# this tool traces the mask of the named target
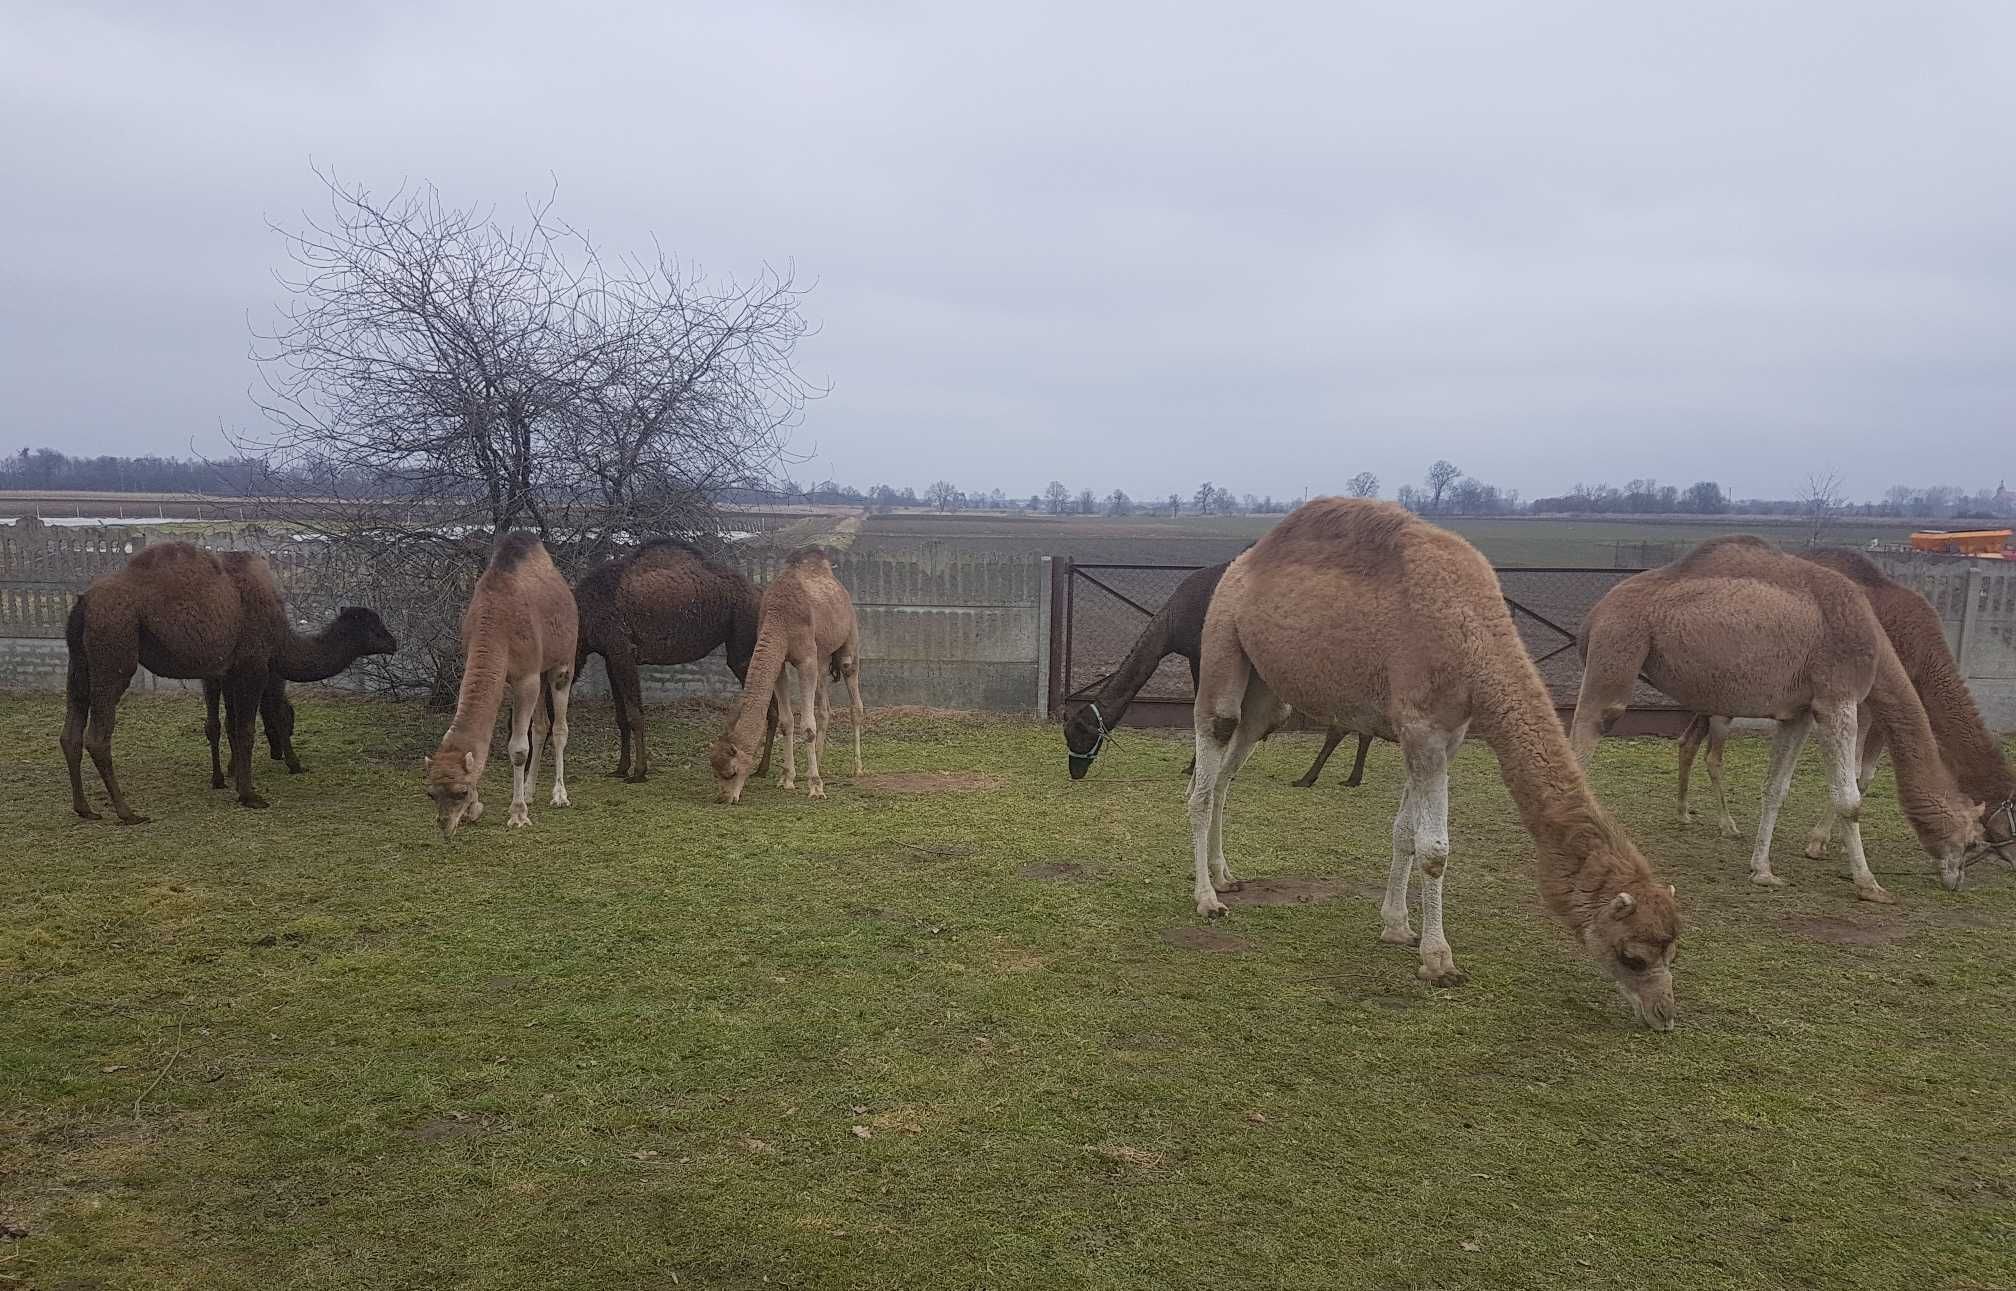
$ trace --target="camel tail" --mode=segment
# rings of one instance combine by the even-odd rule
[[[66,679],[66,691],[71,704],[88,705],[90,697],[89,657],[85,645],[86,613],[86,594],[81,594],[75,599],[67,620],[65,634],[68,656]]]

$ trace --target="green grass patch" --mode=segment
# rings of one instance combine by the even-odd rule
[[[1227,847],[1239,876],[1336,880],[1334,898],[1234,910],[1232,950],[1194,950],[1180,741],[1129,735],[1080,784],[1067,781],[1056,730],[1023,722],[885,717],[870,732],[866,786],[837,775],[823,804],[756,786],[740,808],[715,807],[701,751],[712,725],[659,714],[653,783],[616,783],[606,706],[577,709],[572,810],[535,806],[532,830],[502,828],[509,775],[494,764],[486,820],[442,842],[417,767],[446,721],[413,706],[303,699],[297,738],[309,775],[257,766],[273,809],[248,813],[208,787],[197,702],[137,695],[123,706],[117,755],[143,828],[76,822],[67,809],[54,696],[0,703],[0,823],[8,869],[0,943],[0,1288],[722,1287],[1996,1287],[2016,1283],[2016,1139],[2008,1128],[2016,1022],[2016,879],[1984,866],[1972,891],[1943,893],[1900,824],[1886,774],[1866,810],[1870,855],[1900,907],[1859,906],[1833,866],[1796,856],[1820,796],[1809,768],[1782,820],[1777,893],[1746,883],[1747,846],[1673,821],[1671,744],[1610,741],[1598,754],[1597,787],[1680,891],[1686,915],[1674,1034],[1642,1031],[1575,944],[1540,918],[1527,842],[1484,748],[1466,748],[1455,772],[1448,928],[1470,986],[1433,991],[1414,980],[1415,953],[1379,944],[1376,903],[1399,780],[1392,749],[1375,748],[1363,788],[1292,789],[1313,750],[1307,737],[1263,745],[1233,796]],[[1740,821],[1752,823],[1765,746],[1745,739],[1727,757]]]

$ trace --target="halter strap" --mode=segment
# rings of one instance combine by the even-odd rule
[[[1088,708],[1097,724],[1096,738],[1093,747],[1087,752],[1082,754],[1067,751],[1070,758],[1083,760],[1089,762],[1095,758],[1109,740],[1110,732],[1096,701],[1089,703]]]

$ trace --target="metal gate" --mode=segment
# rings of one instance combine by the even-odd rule
[[[1077,563],[1061,557],[1053,559],[1050,711],[1054,714],[1085,699],[1111,676],[1153,616],[1181,582],[1204,565]],[[1577,645],[1586,614],[1611,587],[1640,570],[1579,567],[1506,567],[1495,570],[1515,624],[1563,718],[1574,708],[1582,671]],[[1135,700],[1125,722],[1136,725],[1188,725],[1195,693],[1188,662],[1174,655],[1164,660]],[[1679,733],[1688,716],[1642,680],[1634,690],[1630,711],[1612,730],[1621,733]]]

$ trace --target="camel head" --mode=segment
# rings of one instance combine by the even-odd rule
[[[473,823],[482,816],[483,808],[477,792],[485,760],[475,751],[444,748],[423,760],[427,794],[435,802],[439,827],[445,839],[464,822]]]
[[[1655,1030],[1670,1031],[1674,1024],[1675,1011],[1671,972],[1680,924],[1674,889],[1669,885],[1637,879],[1612,895],[1581,930],[1584,943],[1624,996],[1639,1021]]]
[[[1987,804],[1971,802],[1957,795],[1942,795],[1930,803],[1904,802],[1905,811],[1923,848],[1938,864],[1942,886],[1955,892],[1963,886],[1970,855],[1997,831],[2007,829],[2011,823],[2008,813],[1998,812],[1999,823],[1990,823]]]
[[[398,642],[376,612],[364,607],[346,606],[340,610],[331,628],[332,635],[353,648],[358,656],[383,655],[397,653]]]
[[[1067,767],[1072,780],[1082,779],[1089,771],[1095,758],[1102,748],[1107,734],[1106,726],[1100,715],[1097,703],[1085,705],[1064,724],[1064,736],[1067,749]]]
[[[754,769],[755,761],[750,752],[739,747],[725,735],[715,741],[709,751],[709,760],[717,780],[717,802],[731,804],[739,802],[744,787]]]

